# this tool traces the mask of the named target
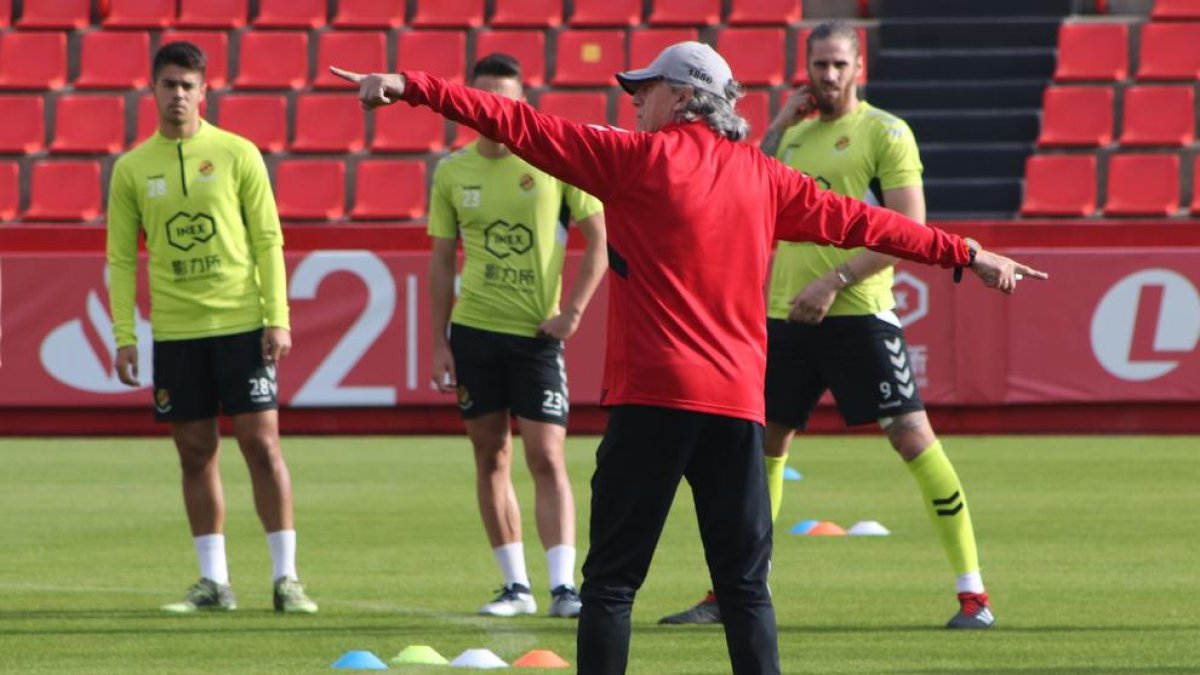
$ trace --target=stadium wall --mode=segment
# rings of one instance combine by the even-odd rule
[[[1003,298],[972,281],[955,287],[946,271],[907,264],[900,269],[897,282],[898,313],[906,325],[910,351],[894,358],[921,388],[937,427],[944,432],[1123,432],[1200,433],[1200,292],[1200,225],[1176,221],[1054,222],[940,222],[940,226],[978,239],[990,247],[1010,251],[1053,275],[1049,283],[1024,282],[1015,297]],[[280,375],[283,429],[289,433],[456,433],[462,429],[452,400],[429,389],[425,275],[428,241],[419,226],[337,226],[290,227],[286,233],[296,349]],[[103,252],[104,228],[73,225],[0,228],[3,340],[0,344],[0,435],[162,433],[150,420],[148,388],[132,391],[116,383],[112,370]],[[572,426],[575,432],[601,431],[605,415],[597,406],[605,328],[603,290],[567,352],[573,397]],[[842,428],[835,410],[826,404],[813,422],[817,432]],[[148,324],[143,327],[143,381],[149,380]],[[140,297],[141,317],[148,317],[148,299]],[[569,257],[568,277],[574,272],[575,255]]]

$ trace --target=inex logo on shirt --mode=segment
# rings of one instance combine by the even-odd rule
[[[502,220],[496,220],[484,230],[486,249],[496,257],[502,259],[506,258],[513,254],[520,255],[529,251],[533,245],[533,233],[529,228],[520,223],[510,224]]]
[[[180,211],[168,220],[166,224],[168,242],[174,247],[181,250],[188,251],[198,244],[207,243],[216,233],[216,224],[212,216],[204,213],[192,214]]]

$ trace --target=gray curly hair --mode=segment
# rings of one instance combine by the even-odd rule
[[[750,124],[736,112],[736,101],[745,96],[744,89],[740,83],[731,79],[725,87],[724,97],[720,97],[708,92],[693,89],[693,95],[677,118],[684,121],[702,120],[715,132],[733,141],[741,141],[749,136]],[[679,91],[690,85],[668,81],[673,91]]]

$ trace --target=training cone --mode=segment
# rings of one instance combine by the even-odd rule
[[[847,533],[842,527],[830,521],[821,521],[811,528],[805,534],[811,536],[843,536]]]
[[[877,521],[860,521],[852,526],[847,532],[848,535],[857,536],[886,536],[890,534],[889,530]]]
[[[463,652],[450,663],[451,666],[467,668],[487,669],[500,668],[505,668],[509,665],[488,649],[478,648],[476,649],[468,649]]]
[[[801,473],[797,470],[791,467],[785,467],[783,476],[785,480],[792,481],[798,481],[803,478]]]
[[[558,668],[569,668],[570,664],[564,659],[551,650],[531,650],[512,663],[513,667],[524,668],[557,669]]]
[[[394,664],[416,664],[445,665],[449,661],[429,645],[411,645],[406,647],[389,661]]]
[[[820,521],[812,519],[807,519],[799,522],[790,528],[789,532],[794,535],[801,535],[808,534],[811,529],[818,525]]]
[[[335,661],[332,665],[333,668],[342,669],[377,670],[388,668],[387,664],[370,651],[348,651]]]

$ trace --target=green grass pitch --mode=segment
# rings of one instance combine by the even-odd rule
[[[180,498],[174,453],[166,439],[0,439],[0,673],[322,673],[345,650],[367,649],[387,660],[407,644],[428,644],[451,659],[466,648],[486,647],[509,662],[533,648],[551,649],[574,662],[574,622],[549,618],[487,619],[473,615],[501,581],[478,520],[469,448],[463,438],[296,437],[283,440],[296,491],[300,574],[323,609],[317,617],[277,616],[271,611],[268,550],[252,509],[246,473],[233,443],[227,440],[222,460],[228,508],[227,535],[231,572],[242,608],[230,615],[163,616],[156,607],[177,598],[198,575]],[[1200,440],[1194,437],[949,437],[944,443],[966,485],[998,623],[992,632],[952,633],[940,628],[955,610],[951,572],[923,512],[915,485],[881,437],[804,438],[793,447],[791,463],[805,479],[786,483],[772,576],[784,672],[1021,675],[1041,673],[1139,674],[1200,673],[1200,544]],[[720,628],[656,626],[658,617],[693,603],[708,587],[687,486],[682,488],[635,611],[630,673],[713,674],[730,672]],[[788,535],[789,526],[804,518],[880,521],[893,531],[887,538],[807,538]],[[580,562],[586,549],[587,490],[596,438],[570,438],[567,454],[580,513]],[[546,607],[545,564],[532,523],[532,488],[524,467],[515,472],[523,509],[527,558],[540,605]],[[446,668],[408,666],[406,673],[447,673]]]

